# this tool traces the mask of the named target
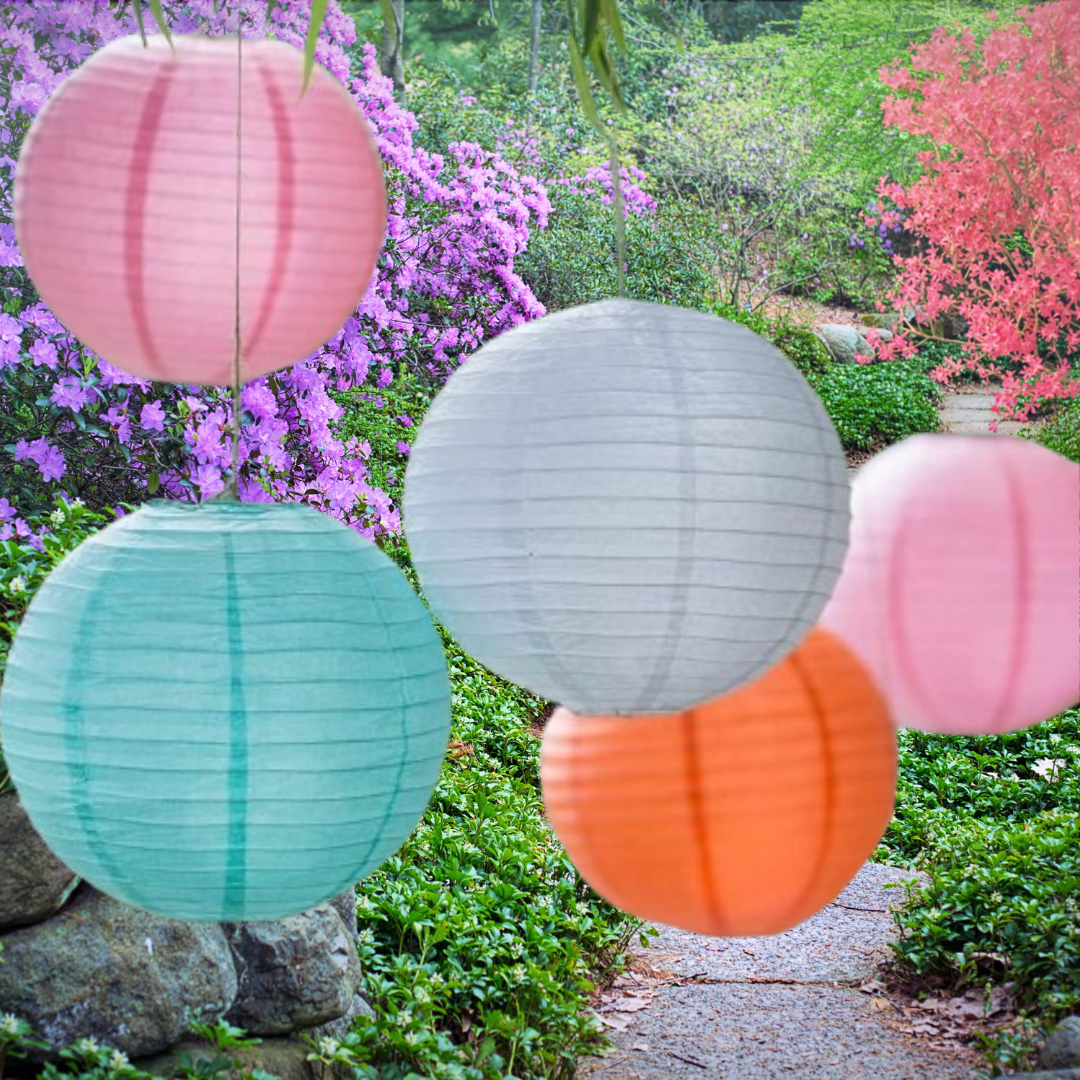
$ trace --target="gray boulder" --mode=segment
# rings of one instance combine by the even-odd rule
[[[1069,1016],[1050,1033],[1038,1060],[1038,1067],[1043,1070],[1080,1068],[1080,1016]]]
[[[343,1016],[350,1008],[360,984],[362,972],[354,938],[331,902],[283,920],[223,925],[235,960],[239,984],[237,995],[226,1016],[227,1021],[257,1035],[277,1035],[320,1025]]]
[[[309,1045],[282,1038],[269,1038],[249,1048],[236,1048],[226,1051],[226,1056],[239,1062],[242,1070],[248,1073],[260,1068],[282,1080],[317,1080],[317,1063],[307,1062],[307,1054],[312,1051]],[[167,1052],[131,1062],[135,1067],[154,1076],[174,1080],[184,1065],[179,1053],[186,1052],[196,1065],[201,1060],[211,1061],[214,1056],[212,1049],[201,1041],[189,1040],[177,1045]]]
[[[965,338],[968,330],[968,322],[957,312],[947,312],[941,318],[943,337],[952,340],[960,340]]]
[[[317,1041],[322,1038],[331,1038],[342,1040],[351,1028],[353,1020],[358,1016],[362,1015],[373,1018],[375,1013],[367,999],[362,994],[357,993],[345,1014],[338,1018],[309,1029],[300,1029],[291,1033],[288,1038],[306,1043],[304,1036],[308,1036]]]
[[[44,922],[3,935],[3,961],[0,965],[0,1012],[10,1012],[26,1020],[54,1052],[35,1052],[40,1061],[69,1043],[88,1037],[135,1057],[158,1052],[176,1043],[193,1022],[214,1023],[230,1008],[237,994],[237,974],[225,933],[220,925],[167,920],[109,898],[83,883],[63,910]]]
[[[815,332],[825,343],[833,360],[839,363],[855,363],[857,354],[868,357],[873,357],[873,350],[858,327],[848,324],[821,324],[815,327]]]
[[[79,879],[52,852],[34,829],[15,792],[0,795],[0,927],[0,931],[31,925],[45,920],[59,909],[77,886]]]
[[[356,908],[356,896],[355,887],[334,897],[328,902],[338,914],[354,942],[358,941],[358,928]]]
[[[890,313],[864,313],[859,316],[859,320],[862,325],[868,327],[875,327],[880,330],[895,331],[897,324],[903,320],[903,316],[895,311]]]

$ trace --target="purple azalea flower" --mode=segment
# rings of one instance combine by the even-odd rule
[[[140,412],[140,425],[147,430],[160,432],[164,430],[164,423],[165,413],[162,405],[158,400],[143,405]]]

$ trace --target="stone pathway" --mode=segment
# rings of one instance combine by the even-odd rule
[[[946,392],[938,412],[947,432],[957,434],[991,434],[989,423],[997,416],[992,411],[994,392],[1000,387],[979,385],[975,386],[965,386]],[[1012,421],[999,421],[998,434],[1014,434],[1023,428],[1032,426],[1030,422]]]
[[[614,1045],[604,1057],[581,1062],[579,1074],[592,1080],[680,1080],[691,1077],[725,1080],[768,1080],[796,1075],[801,1080],[969,1080],[976,1075],[976,1055],[971,1049],[945,1048],[909,1034],[895,1020],[895,1005],[875,993],[857,988],[873,978],[897,931],[887,908],[902,901],[902,890],[885,887],[915,876],[914,872],[868,863],[836,901],[795,929],[771,938],[715,939],[664,927],[649,949],[638,952],[638,965],[652,975],[625,975],[597,1011]],[[978,385],[946,391],[939,412],[945,431],[956,434],[991,434],[993,387]],[[1028,424],[1002,420],[998,434],[1014,434]]]
[[[718,1080],[772,1080],[795,1075],[801,1080],[971,1080],[976,1055],[964,1049],[935,1047],[886,1019],[897,1016],[896,1007],[875,992],[879,984],[857,989],[873,978],[897,931],[887,908],[902,901],[903,889],[885,887],[918,876],[915,872],[868,863],[834,903],[791,931],[771,937],[731,939],[711,938],[664,927],[649,949],[638,950],[639,965],[655,973],[634,988],[634,976],[625,977],[598,1011],[614,1045],[604,1057],[583,1062],[579,1074],[592,1080],[659,1080],[712,1077]]]

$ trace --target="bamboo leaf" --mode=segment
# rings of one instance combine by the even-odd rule
[[[170,45],[172,44],[172,39],[170,31],[162,9],[160,0],[149,0],[149,5],[156,23],[160,31]]]
[[[591,53],[596,39],[600,34],[601,0],[579,0],[579,7],[583,7],[583,39],[581,45],[582,52],[587,55]]]
[[[385,26],[396,39],[397,30],[396,17],[394,13],[391,0],[379,0]]]
[[[586,72],[582,55],[576,39],[576,35],[572,34],[569,43],[571,61],[582,109],[590,123],[600,132],[604,130],[599,117]]]
[[[620,51],[625,55],[628,51],[627,45],[623,30],[616,0],[602,0],[602,18],[611,31],[614,39]]]
[[[148,45],[143,18],[142,6],[142,0],[133,0],[133,10],[138,30],[145,48]]]
[[[326,15],[328,0],[312,0],[311,11],[311,18],[305,44],[303,87],[302,92],[306,91],[313,72],[315,61],[315,50],[319,35]]]

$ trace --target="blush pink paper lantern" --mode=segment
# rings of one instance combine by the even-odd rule
[[[843,570],[820,623],[843,639],[875,676],[897,724],[945,734],[996,734],[1018,729],[1054,716],[1080,699],[1080,528],[1080,466],[1036,444],[1012,436],[914,435],[863,465],[853,484],[851,540]]]
[[[15,189],[15,229],[27,270],[43,299],[69,331],[111,364],[142,378],[182,384],[232,384],[238,309],[242,381],[302,360],[338,330],[363,297],[372,275],[386,228],[386,200],[379,153],[366,119],[343,86],[318,65],[302,95],[303,55],[281,41],[173,36],[173,47],[156,35],[144,44],[138,35],[117,40],[96,53],[59,87],[33,123],[20,154]]]

